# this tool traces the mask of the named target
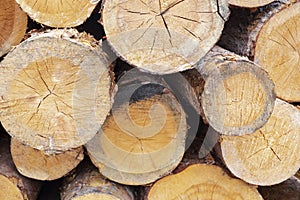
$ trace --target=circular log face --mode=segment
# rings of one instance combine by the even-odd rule
[[[83,23],[91,14],[93,10],[99,1],[100,0],[75,0],[77,1],[69,0],[34,0],[36,1],[28,0],[16,0],[23,10],[34,20],[45,25],[53,27],[74,27],[79,25]]]
[[[0,195],[0,199],[18,200],[23,200],[23,196],[19,188],[10,180],[6,177],[2,175],[0,175],[0,188],[1,186]]]
[[[299,152],[300,146],[300,136],[299,132],[300,128],[300,113],[296,108],[289,104],[280,100],[276,100],[274,110],[268,121],[263,127],[252,134],[243,136],[222,136],[221,144],[222,154],[225,163],[229,169],[233,174],[247,182],[257,185],[273,185],[281,182],[287,179],[296,173],[300,166],[300,156]]]
[[[147,197],[148,200],[155,200],[159,199],[170,200],[174,200],[207,199],[219,199],[226,200],[237,199],[241,199],[262,200],[262,199],[255,187],[251,186],[240,180],[233,178],[229,177],[222,169],[216,166],[210,165],[199,164],[195,164],[188,167],[180,173],[162,178],[153,185],[150,190]]]
[[[269,4],[270,3],[274,1],[275,0],[228,0],[229,4],[242,7],[250,7],[248,8],[258,7]]]
[[[256,46],[254,60],[263,67],[268,72],[275,83],[275,89],[278,97],[287,101],[298,102],[300,101],[300,34],[300,2],[295,4],[274,15],[263,27],[259,35]]]
[[[105,118],[110,108],[110,80],[108,72],[108,64],[104,55],[87,45],[65,38],[58,38],[63,36],[55,32],[51,32],[43,35],[31,38],[27,40],[11,52],[3,61],[0,66],[0,73],[5,79],[0,81],[1,111],[0,115],[3,126],[10,134],[24,143],[38,149],[51,151],[60,150],[66,150],[70,148],[74,148],[84,144],[96,134]]]
[[[0,8],[0,31],[1,29],[0,36],[0,56],[8,52],[11,47],[11,46],[16,45],[21,41],[25,33],[27,25],[27,18],[26,14],[22,11],[14,0],[0,0],[1,7]]]
[[[117,108],[113,114],[108,117],[102,127],[102,131],[97,134],[93,140],[89,141],[86,145],[88,151],[94,163],[103,175],[112,180],[121,183],[131,185],[136,185],[147,184],[154,181],[175,168],[179,163],[184,153],[185,141],[187,127],[184,112],[173,95],[169,94],[159,95],[127,105],[123,105]]]
[[[246,61],[239,61],[235,62],[225,62],[217,67],[214,66],[214,70],[206,80],[204,91],[201,98],[202,100],[202,106],[206,117],[210,125],[221,134],[228,135],[240,135],[252,133],[265,124],[272,112],[276,96],[274,92],[274,84],[265,71],[253,63]]]
[[[134,0],[130,1],[126,0],[106,0],[102,12],[103,24],[108,40],[116,52],[124,59],[130,63],[145,70],[155,73],[161,74],[181,71],[190,68],[213,47],[219,38],[225,21],[229,13],[227,6],[227,2],[223,0],[216,1],[212,0],[162,0],[156,1]]]

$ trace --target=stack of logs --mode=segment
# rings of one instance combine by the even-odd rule
[[[279,199],[300,200],[300,190],[300,136],[300,0],[228,0],[160,0],[152,1],[138,0],[74,1],[68,0],[60,1],[0,0],[0,122],[3,127],[0,134],[0,199],[41,199],[39,192],[45,182],[61,179],[60,198],[64,200],[75,199],[169,200],[178,199]],[[88,26],[93,26],[90,33],[85,32]],[[29,28],[33,24],[41,29]],[[98,30],[104,28],[105,36]]]

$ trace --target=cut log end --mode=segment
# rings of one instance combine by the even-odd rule
[[[37,150],[23,144],[19,142],[15,139],[11,139],[11,152],[14,163],[18,171],[23,175],[27,177],[39,180],[52,180],[57,179],[62,177],[72,170],[82,161],[84,157],[83,152],[83,148],[81,147],[63,152],[58,154],[47,154],[43,151]]]
[[[45,0],[34,1],[28,0],[17,0],[17,2],[20,6],[33,20],[51,27],[73,27],[77,26],[81,24],[89,17],[99,1],[100,0],[88,0],[90,1],[82,0],[73,1],[71,0],[66,0],[62,1],[58,0],[49,1]]]
[[[8,52],[11,48],[13,46],[17,45],[23,38],[24,37],[27,26],[27,16],[19,7],[17,3],[13,0],[1,0],[0,3],[1,3],[0,12],[0,31],[1,29],[0,38],[0,56],[1,56]]]
[[[119,1],[105,1],[102,13],[103,23],[108,40],[118,55],[131,64],[153,73],[164,74],[182,71],[193,67],[193,65],[211,49],[220,37],[225,21],[228,18],[229,12],[227,1],[221,0],[216,2],[212,0],[201,0],[194,1],[190,0],[180,1],[171,0],[153,1],[146,2],[137,0],[123,2]]]
[[[233,178],[229,177],[222,169],[216,166],[211,165],[199,164],[195,164],[188,167],[178,174],[172,175],[165,177],[153,184],[147,196],[148,197],[144,199],[151,200],[161,199],[168,200],[179,199],[183,200],[194,199],[222,199],[226,200],[235,199],[241,199],[262,200],[262,198],[258,192],[255,186],[251,186],[240,180]]]
[[[1,190],[0,191],[0,199],[20,200],[22,200],[24,199],[22,193],[18,187],[13,183],[13,180],[11,180],[4,176],[0,174],[0,186]]]
[[[259,128],[263,126],[271,115],[276,97],[274,90],[274,84],[265,71],[252,62],[242,59],[237,56],[229,56],[218,54],[218,52],[212,52],[207,56],[207,60],[203,61],[199,65],[201,73],[209,75],[205,79],[205,84],[201,99],[202,107],[206,118],[210,125],[221,134],[228,135],[239,135],[252,133]]]
[[[90,163],[83,161],[78,168],[75,174],[66,177],[63,182],[61,190],[61,200],[95,200],[99,199],[104,200],[133,200],[134,198],[133,192],[128,188],[126,186],[115,183],[108,180],[100,174],[98,170]]]
[[[105,53],[89,45],[88,40],[84,41],[76,31],[70,30],[55,30],[32,37],[23,42],[7,55],[0,65],[0,72],[6,79],[0,81],[1,85],[0,92],[1,121],[5,129],[13,136],[22,142],[40,150],[61,151],[78,147],[84,144],[96,134],[110,109],[110,92],[111,82],[109,74],[109,66]],[[70,35],[75,38],[78,34],[79,39],[70,39]],[[28,56],[28,52],[31,52],[31,56]]]
[[[128,106],[119,106],[106,120],[102,127],[102,131],[98,133],[94,139],[86,144],[87,149],[94,163],[99,169],[102,174],[110,179],[124,184],[135,185],[147,184],[154,181],[163,175],[167,173],[176,167],[182,158],[184,151],[184,142],[187,129],[184,112],[173,95],[169,93],[170,94],[156,95],[150,98],[132,103]]]
[[[300,29],[300,20],[299,22],[300,14],[299,12],[300,8],[300,1],[284,9],[280,12],[276,14],[267,21],[261,30],[258,37],[255,50],[254,61],[263,67],[270,75],[275,84],[275,89],[278,97],[289,102],[300,102],[300,39],[299,35]]]
[[[300,113],[296,108],[289,104],[280,100],[276,100],[274,110],[267,123],[253,134],[242,136],[222,136],[221,145],[222,157],[226,165],[233,174],[247,182],[258,185],[271,185],[279,183],[289,178],[296,173],[300,166],[300,156],[299,152],[300,144],[300,137],[299,133],[300,127]]]
[[[268,4],[274,1],[275,0],[228,0],[229,4],[236,6],[243,7],[251,8],[263,6]]]

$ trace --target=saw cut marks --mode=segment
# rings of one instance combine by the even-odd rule
[[[214,46],[220,36],[226,19],[228,18],[229,12],[227,1],[223,0],[163,0],[155,1],[133,0],[111,0],[104,2],[102,14],[103,25],[109,42],[118,55],[129,63],[149,72],[160,74],[166,74],[185,70],[190,68]]]

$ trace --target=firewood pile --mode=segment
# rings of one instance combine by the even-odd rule
[[[228,0],[89,0],[51,0],[0,0],[0,200],[44,200],[48,199],[77,200],[97,199],[114,200],[142,200],[207,199],[224,200],[231,199],[300,200],[300,0]]]

